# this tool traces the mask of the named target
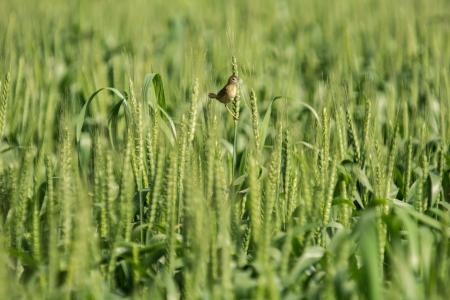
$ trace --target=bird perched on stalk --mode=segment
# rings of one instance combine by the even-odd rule
[[[223,103],[232,116],[236,119],[236,118],[235,114],[231,111],[228,105],[237,95],[239,79],[236,75],[232,74],[229,78],[227,83],[217,94],[215,93],[209,93],[208,96],[209,98],[218,100],[219,102]]]

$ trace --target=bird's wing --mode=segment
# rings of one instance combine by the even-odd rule
[[[227,98],[227,92],[226,87],[222,88],[217,94],[217,99],[219,99],[220,100],[225,98],[226,96]]]

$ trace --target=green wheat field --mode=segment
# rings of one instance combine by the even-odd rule
[[[450,299],[450,2],[445,0],[300,0],[223,1],[153,0],[112,1],[1,0],[0,13],[0,299],[406,299]],[[220,90],[233,73],[240,78],[237,97],[227,106],[236,118],[220,102],[208,98],[208,93]]]

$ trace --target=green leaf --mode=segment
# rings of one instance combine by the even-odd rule
[[[340,197],[338,197],[333,199],[332,205],[347,205],[353,207],[355,207],[353,200],[346,198]]]
[[[164,117],[165,117],[169,124],[170,130],[172,134],[174,140],[176,140],[177,132],[176,134],[176,129],[173,121],[169,114],[161,107],[159,105],[159,109],[162,113]]]
[[[247,177],[247,174],[244,174],[240,176],[233,181],[233,185],[235,186],[239,185],[243,183]]]
[[[125,104],[127,103],[122,100],[120,100],[120,101],[116,103],[110,111],[108,119],[109,135],[110,142],[113,148],[114,148],[117,143],[117,131],[119,115],[120,107],[121,109],[122,105],[127,105]],[[127,116],[127,114],[124,115]]]
[[[167,120],[170,131],[173,137],[168,139],[172,144],[176,139],[177,134],[175,125],[173,120],[167,112],[167,108],[163,84],[161,75],[158,73],[149,73],[145,75],[144,80],[142,92],[142,98],[145,104],[149,105],[154,111],[160,111],[163,117]],[[149,95],[152,85],[156,101],[150,98]],[[164,134],[167,131],[163,130]]]
[[[417,180],[410,186],[407,196],[408,194],[406,201],[408,203],[413,203],[416,196],[417,191],[418,187],[418,180]]]
[[[143,84],[142,95],[144,102],[148,104],[154,109],[156,108],[156,104],[165,111],[167,109],[162,79],[159,73],[149,73],[145,75]],[[156,103],[150,100],[148,95],[151,85],[153,85],[154,93],[156,97]]]
[[[220,142],[221,144],[228,153],[230,155],[232,155],[233,151],[233,146],[228,140],[224,139],[220,139]]]
[[[419,249],[418,228],[417,223],[412,219],[410,215],[409,216],[406,209],[396,208],[394,211],[399,218],[405,226],[406,237],[409,241],[407,245],[408,245],[409,249],[409,259],[410,259],[409,263],[413,269],[417,271],[419,266]]]
[[[361,258],[362,266],[358,271],[357,277],[359,281],[361,291],[365,296],[366,299],[382,299],[382,278],[380,278],[380,263],[378,251],[379,247],[377,240],[377,220],[375,211],[370,211],[362,215],[356,227],[356,233],[358,237],[359,253]]]
[[[114,88],[109,87],[105,87],[98,90],[93,93],[86,102],[83,106],[80,112],[77,117],[76,122],[76,141],[78,146],[80,142],[82,128],[84,124],[86,116],[87,109],[90,104],[100,92],[105,91],[109,91],[113,93],[121,99],[121,103],[122,105],[122,101],[125,106],[125,111],[128,119],[130,115],[128,104],[125,96],[118,90]]]
[[[351,175],[349,171],[345,166],[340,164],[340,165],[337,166],[337,169],[338,173],[344,182],[348,184],[352,182],[352,180],[353,176]]]
[[[440,203],[439,201],[439,206],[441,206],[446,209],[450,212],[450,204],[446,202],[442,201]]]
[[[390,199],[395,198],[396,198],[397,195],[399,191],[399,189],[396,184],[395,184],[393,180],[390,185],[390,190],[388,196]]]
[[[374,197],[371,204],[373,205],[371,206],[382,206],[387,205],[389,204],[389,200],[386,198],[378,197]]]
[[[319,124],[321,124],[320,119],[318,114],[314,109],[314,108],[305,102],[296,100],[297,104],[300,104],[304,106],[311,112],[318,123]]]
[[[8,251],[10,256],[18,259],[23,266],[28,266],[34,268],[38,267],[38,262],[29,252],[17,249],[9,248]]]
[[[363,202],[362,201],[360,194],[355,190],[354,189],[352,196],[353,194],[354,199],[358,204],[361,208],[364,208],[365,206]]]
[[[431,206],[435,206],[437,202],[442,191],[442,181],[440,176],[431,172],[430,171],[429,175],[431,186],[431,198],[430,196],[431,202]]]
[[[315,147],[311,144],[304,141],[299,141],[301,142],[297,142],[300,144],[311,150],[316,151],[318,151],[316,147]]]
[[[358,167],[354,166],[353,168],[353,172],[359,182],[369,191],[373,191],[372,187],[367,176],[365,172]]]
[[[261,143],[260,147],[264,147],[265,142],[268,132],[268,131],[270,120],[272,109],[272,107],[275,101],[282,98],[281,96],[275,96],[271,101],[264,116],[263,121],[260,126],[260,129]]]
[[[235,269],[233,277],[234,281],[233,282],[235,291],[238,296],[242,296],[239,298],[245,298],[245,295],[252,289],[257,285],[257,281],[253,278],[251,272],[248,270],[243,270]]]
[[[446,234],[450,235],[450,227],[446,226],[448,227],[443,228],[441,223],[438,221],[423,213],[421,213],[412,208],[402,207],[397,207],[397,209],[402,209],[418,221],[427,226],[434,229],[441,231],[446,231]]]
[[[286,285],[290,285],[294,284],[305,270],[312,266],[320,260],[323,256],[325,252],[324,248],[320,247],[311,247],[306,249],[296,263],[289,275],[286,281]]]

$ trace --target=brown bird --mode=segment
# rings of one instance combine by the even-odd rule
[[[224,104],[228,111],[232,114],[233,118],[235,118],[235,114],[231,111],[227,105],[235,98],[237,94],[239,78],[235,75],[234,74],[229,77],[227,84],[216,94],[214,93],[208,93],[209,98],[218,100],[220,102]]]

